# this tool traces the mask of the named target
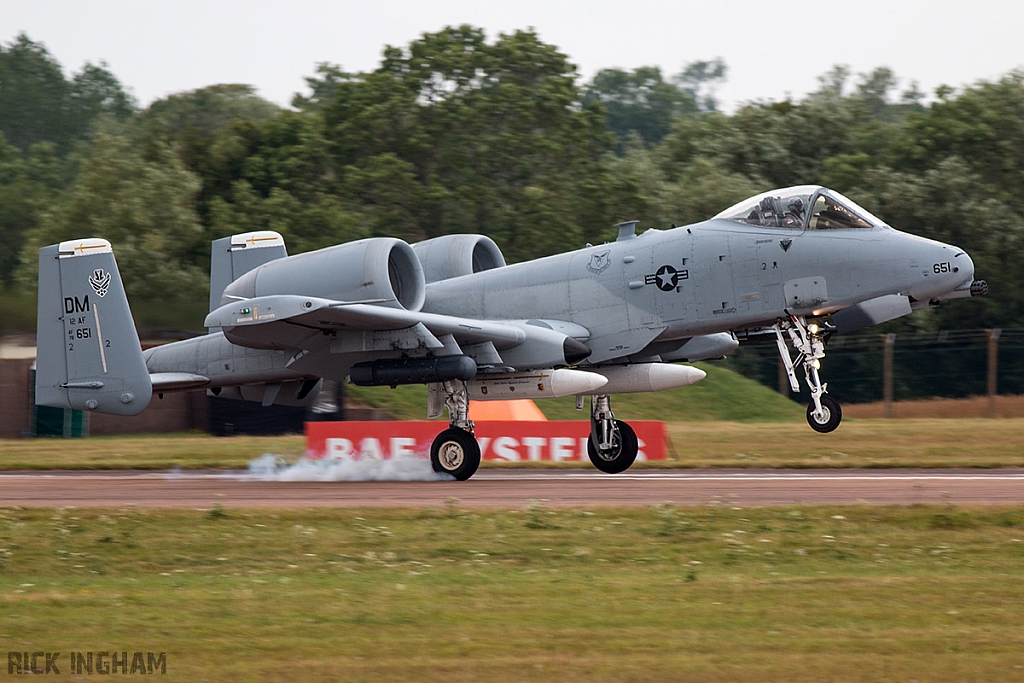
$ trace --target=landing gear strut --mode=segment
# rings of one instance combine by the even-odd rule
[[[439,384],[449,416],[450,427],[438,435],[432,443],[431,452],[431,462],[433,471],[447,473],[461,481],[469,479],[478,469],[481,458],[480,447],[473,433],[474,424],[468,417],[469,402],[466,384],[460,380],[453,380]],[[430,390],[435,390],[433,384]]]
[[[638,442],[635,432],[626,422],[615,419],[611,409],[609,395],[592,396],[591,413],[591,434],[588,441],[588,454],[591,461],[602,472],[612,474],[621,473],[630,467],[636,459],[638,448]]]
[[[841,407],[838,401],[827,395],[827,384],[821,382],[819,375],[820,361],[825,356],[824,340],[819,327],[815,324],[808,325],[803,317],[791,316],[789,320],[776,323],[774,327],[779,351],[787,372],[792,390],[798,393],[800,389],[795,370],[796,364],[801,364],[811,395],[811,401],[807,409],[807,419],[810,426],[818,432],[827,433],[837,429],[842,417]],[[787,333],[790,343],[797,352],[797,359],[792,359],[782,331]]]

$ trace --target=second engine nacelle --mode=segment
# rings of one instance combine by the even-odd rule
[[[344,301],[381,301],[382,305],[417,311],[422,307],[425,296],[425,282],[422,268],[414,250],[402,240],[391,238],[371,238],[270,261],[249,271],[227,286],[221,299],[221,306],[235,299],[284,294],[315,297]]]
[[[430,283],[471,274],[499,267],[506,265],[503,255],[494,241],[487,236],[474,234],[451,234],[423,241],[411,246],[422,264],[426,283]]]

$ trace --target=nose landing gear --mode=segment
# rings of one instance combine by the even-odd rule
[[[820,361],[825,356],[823,335],[816,324],[807,324],[803,316],[790,316],[789,320],[776,323],[774,327],[779,351],[788,375],[791,387],[794,392],[800,392],[800,386],[794,369],[797,364],[801,364],[811,395],[811,401],[807,409],[807,419],[810,426],[816,431],[823,433],[831,432],[839,426],[842,418],[841,406],[838,401],[827,395],[827,384],[821,382],[819,375]],[[782,331],[787,333],[789,342],[797,353],[796,360],[792,359]]]

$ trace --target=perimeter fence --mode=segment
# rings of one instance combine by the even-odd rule
[[[897,401],[935,397],[958,398],[977,395],[1024,394],[1024,329],[972,329],[947,331],[886,334],[864,332],[833,336],[826,345],[826,356],[822,363],[822,377],[829,385],[829,392],[842,402],[863,403],[889,399]],[[761,338],[756,341],[744,342],[731,359],[731,366],[744,374],[788,394],[788,385],[774,338]],[[798,371],[799,379],[803,383],[802,371]]]

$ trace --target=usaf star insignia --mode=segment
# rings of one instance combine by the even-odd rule
[[[665,291],[671,291],[676,288],[678,281],[678,271],[673,267],[669,265],[664,265],[659,268],[655,274],[655,283],[660,290]]]

